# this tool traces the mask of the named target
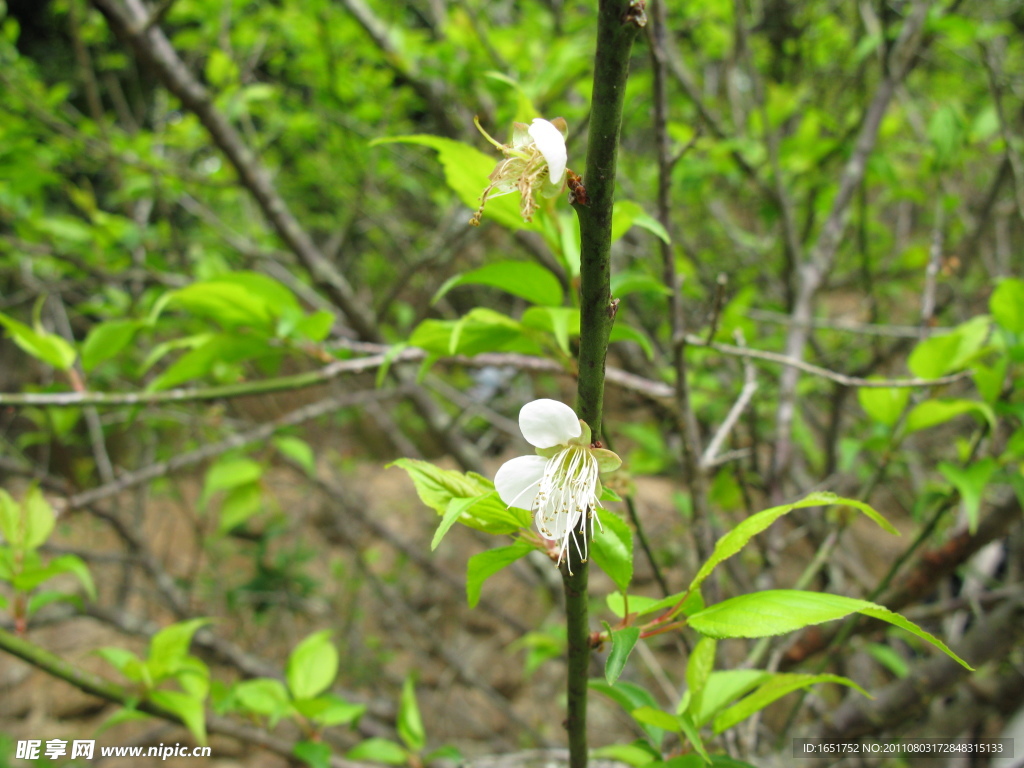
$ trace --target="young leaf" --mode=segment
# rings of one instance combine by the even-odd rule
[[[703,637],[698,642],[691,654],[687,663],[686,678],[690,699],[688,710],[692,713],[701,713],[704,693],[708,681],[713,671],[717,646],[717,642],[714,638]]]
[[[381,763],[388,765],[404,765],[408,759],[408,752],[400,745],[392,741],[378,737],[372,737],[361,742],[346,753],[346,758],[355,761],[367,761]]]
[[[638,617],[667,610],[681,601],[685,595],[686,600],[677,612],[687,616],[705,608],[701,593],[696,590],[688,594],[684,592],[660,599],[636,595],[630,595],[628,599],[628,609],[629,613]],[[621,593],[616,592],[609,594],[606,598],[606,603],[611,611],[620,618],[624,618],[627,608],[626,602]]]
[[[447,280],[435,294],[431,303],[436,302],[454,287],[465,285],[485,285],[495,287],[540,306],[561,306],[563,298],[562,289],[557,278],[547,269],[537,263],[518,261],[500,261],[491,263],[477,269],[457,275]]]
[[[990,298],[990,310],[993,317],[1000,326],[1008,331],[1018,334],[1024,334],[1024,280],[1016,278],[1006,278],[1000,282]]]
[[[34,329],[0,312],[0,323],[7,331],[16,345],[32,356],[59,370],[67,370],[71,368],[77,355],[73,346],[60,336],[49,333],[41,329]]]
[[[640,632],[639,627],[626,627],[621,629],[611,631],[611,638],[612,648],[606,661],[605,678],[609,685],[614,685],[620,675],[631,652],[639,638]]]
[[[425,747],[426,737],[416,697],[413,676],[409,675],[404,680],[397,721],[397,730],[400,737],[409,749],[414,752],[419,752]]]
[[[994,459],[986,458],[973,462],[965,467],[959,467],[948,462],[941,462],[938,468],[950,483],[955,486],[961,497],[968,520],[970,534],[975,533],[979,522],[978,518],[980,506],[985,489],[998,468]]]
[[[332,751],[330,745],[320,742],[304,740],[296,743],[293,748],[292,753],[295,757],[301,760],[311,768],[329,768],[331,764],[331,759]]]
[[[773,673],[755,691],[724,711],[715,718],[713,727],[716,734],[721,733],[791,692],[809,687],[816,684],[830,682],[851,687],[870,698],[869,694],[859,685],[846,677],[830,674],[805,674]]]
[[[740,551],[753,536],[763,531],[779,518],[795,509],[820,506],[843,505],[852,507],[864,513],[885,530],[895,535],[900,535],[897,529],[869,505],[859,501],[840,497],[830,493],[816,492],[797,502],[768,509],[753,515],[743,521],[719,539],[711,556],[700,569],[693,579],[688,590],[695,590],[707,577],[717,565]]]
[[[148,662],[154,680],[158,681],[177,672],[182,662],[188,655],[189,647],[196,631],[212,621],[208,618],[198,618],[173,624],[157,632],[150,640]]]
[[[152,702],[164,709],[175,714],[188,729],[195,739],[202,745],[206,745],[206,737],[205,714],[202,700],[193,697],[185,693],[167,690],[158,690],[150,692],[150,698]]]
[[[857,391],[858,401],[865,412],[873,419],[890,428],[896,424],[903,412],[909,400],[910,394],[910,388],[861,387]]]
[[[991,408],[985,403],[971,400],[941,400],[929,399],[917,404],[909,413],[906,422],[907,434],[944,423],[966,413],[975,413],[985,418],[991,428],[995,429],[995,415]]]
[[[795,590],[768,590],[738,596],[713,605],[689,617],[689,625],[702,634],[716,638],[739,637],[763,637],[787,633],[804,627],[842,618],[856,612],[887,622],[903,629],[932,644],[966,668],[973,669],[937,638],[903,617],[881,606],[863,600],[837,595]]]
[[[36,549],[46,542],[55,527],[56,517],[52,507],[44,497],[38,486],[32,485],[28,490],[23,498],[21,507],[22,513],[22,519],[21,538],[19,546],[26,549]]]
[[[639,708],[646,707],[657,710],[657,703],[652,694],[646,689],[638,685],[618,680],[613,686],[601,679],[591,679],[587,682],[589,688],[608,697],[617,703],[626,712],[630,714]],[[666,730],[650,723],[641,723],[641,726],[656,747],[660,745]]]
[[[295,699],[307,699],[315,697],[329,687],[333,682],[338,670],[339,658],[337,650],[330,639],[331,630],[324,630],[311,634],[299,643],[290,655],[287,663],[286,676],[288,687]]]
[[[308,476],[314,477],[316,473],[316,465],[315,456],[312,448],[306,441],[294,436],[278,436],[273,441],[275,447],[283,456],[296,464],[304,470]]]
[[[136,320],[109,320],[94,326],[90,331],[83,344],[81,353],[83,369],[87,372],[91,371],[100,363],[117,356],[132,340],[139,329],[145,326],[144,322]]]
[[[479,603],[483,583],[493,575],[525,555],[534,548],[532,544],[523,540],[518,540],[512,545],[479,553],[470,558],[467,565],[467,598],[469,607],[473,608]]]
[[[281,681],[270,678],[258,678],[237,683],[233,690],[235,698],[243,707],[251,712],[270,717],[272,724],[286,714],[291,708],[290,698],[287,690]]]
[[[598,530],[591,544],[591,554],[595,563],[610,576],[620,591],[626,591],[632,579],[633,571],[633,532],[627,523],[619,516],[611,512],[604,511],[599,513],[603,530]]]

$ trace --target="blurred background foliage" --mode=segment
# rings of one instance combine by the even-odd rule
[[[225,682],[281,673],[290,650],[314,629],[329,628],[342,652],[337,686],[368,713],[328,739],[337,750],[384,737],[406,750],[356,753],[354,759],[418,760],[425,745],[394,731],[409,673],[417,670],[430,747],[453,742],[467,755],[560,743],[557,673],[563,640],[552,626],[560,597],[546,563],[522,563],[469,614],[464,606],[464,561],[485,545],[464,530],[431,556],[427,546],[436,524],[390,459],[429,458],[487,475],[521,444],[514,416],[535,395],[571,400],[579,251],[576,219],[562,196],[526,225],[511,199],[493,201],[478,230],[467,223],[489,168],[466,144],[497,161],[472,119],[503,141],[512,121],[561,115],[569,122],[569,166],[582,173],[592,74],[594,4],[569,0],[220,0],[0,1],[0,392],[0,478],[16,497],[35,479],[60,512],[52,554],[74,554],[89,566],[100,592],[96,601],[40,609],[28,637],[60,648],[60,626],[75,627],[83,653],[102,644],[134,647],[159,626],[197,616],[219,617],[196,635],[203,658]],[[634,584],[654,596],[685,586],[714,536],[753,511],[822,488],[870,502],[895,520],[905,537],[882,544],[841,518],[842,542],[813,514],[771,535],[713,586],[723,594],[793,583],[811,561],[810,585],[906,609],[953,645],[998,606],[1020,600],[1022,409],[1024,3],[1013,0],[896,1],[693,0],[666,4],[660,57],[650,55],[657,14],[634,52],[622,131],[613,287],[620,300],[605,432],[629,470],[611,481],[646,537]],[[926,697],[865,732],[940,735],[937,723],[959,723],[958,733],[995,735],[1022,702],[1020,643],[1009,643],[981,676],[989,695],[975,697],[951,677],[945,700]],[[873,690],[911,677],[922,651],[863,625],[854,644],[775,643],[773,664],[835,667]],[[63,707],[58,686],[38,711],[27,703],[38,678],[15,672],[1,682],[0,729],[24,738],[30,710],[58,736],[110,715],[101,705]],[[832,691],[781,706],[727,745],[736,756],[768,758],[782,734],[808,733],[840,700]],[[686,645],[668,640],[626,672],[666,704],[685,682]],[[789,355],[802,307],[814,318],[799,355],[838,377],[807,370],[787,384],[777,360],[748,358],[746,350]],[[595,746],[632,740],[644,732],[613,705],[595,714]],[[692,453],[725,423],[747,381],[758,388],[706,463]],[[859,389],[843,376],[955,380],[905,389]],[[57,403],[31,394],[114,393],[114,402]],[[656,107],[662,78],[669,156],[659,158]],[[893,58],[916,12],[922,17],[908,63]],[[751,650],[734,640],[719,662],[739,664]],[[229,758],[277,765],[232,742]],[[214,709],[231,710],[232,696],[214,685]],[[682,332],[690,333],[683,367],[672,362]],[[832,225],[840,227],[833,253],[820,257]],[[681,296],[682,322],[673,321],[669,296]],[[666,286],[666,258],[680,281]]]

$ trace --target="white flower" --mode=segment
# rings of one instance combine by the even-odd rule
[[[535,456],[523,456],[508,461],[499,468],[494,481],[496,489],[505,504],[533,511],[538,532],[546,539],[561,542],[558,551],[558,564],[567,554],[570,537],[583,561],[587,559],[586,548],[581,549],[576,536],[577,531],[583,534],[586,519],[591,521],[591,537],[601,492],[600,473],[617,469],[621,464],[619,457],[611,451],[591,446],[591,430],[569,406],[547,398],[528,403],[520,410],[519,423],[525,439],[537,449]]]
[[[529,125],[514,122],[513,141],[511,145],[501,144],[485,132],[476,118],[474,123],[488,141],[503,152],[505,157],[489,176],[491,183],[482,193],[480,207],[470,220],[471,225],[479,225],[487,198],[501,196],[518,190],[521,195],[521,214],[528,223],[537,207],[533,194],[539,190],[545,197],[553,197],[561,192],[565,184],[567,155],[565,139],[568,130],[564,119],[556,117],[553,121],[537,118]]]

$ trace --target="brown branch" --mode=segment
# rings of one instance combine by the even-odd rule
[[[140,0],[124,0],[123,6],[116,0],[92,0],[115,31],[129,43],[136,55],[151,67],[163,85],[180,100],[185,108],[196,115],[216,144],[232,164],[242,183],[253,196],[279,236],[285,241],[317,283],[321,285],[359,334],[365,339],[380,340],[379,332],[368,309],[360,303],[347,279],[330,264],[298,221],[271,181],[270,175],[236,129],[214,105],[213,95],[194,77],[159,27],[146,27],[150,17]]]

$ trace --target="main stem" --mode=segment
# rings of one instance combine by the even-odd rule
[[[591,427],[595,440],[600,439],[601,432],[607,346],[616,308],[610,293],[610,258],[612,213],[618,146],[631,47],[638,28],[637,22],[631,11],[638,0],[600,0],[594,81],[586,170],[584,179],[589,205],[576,205],[581,231],[581,327],[577,405],[578,415]],[[571,546],[563,570],[567,617],[568,665],[568,708],[566,724],[570,754],[570,768],[586,768],[588,758],[586,720],[590,657],[588,611],[588,566]],[[584,536],[590,534],[585,524]]]

